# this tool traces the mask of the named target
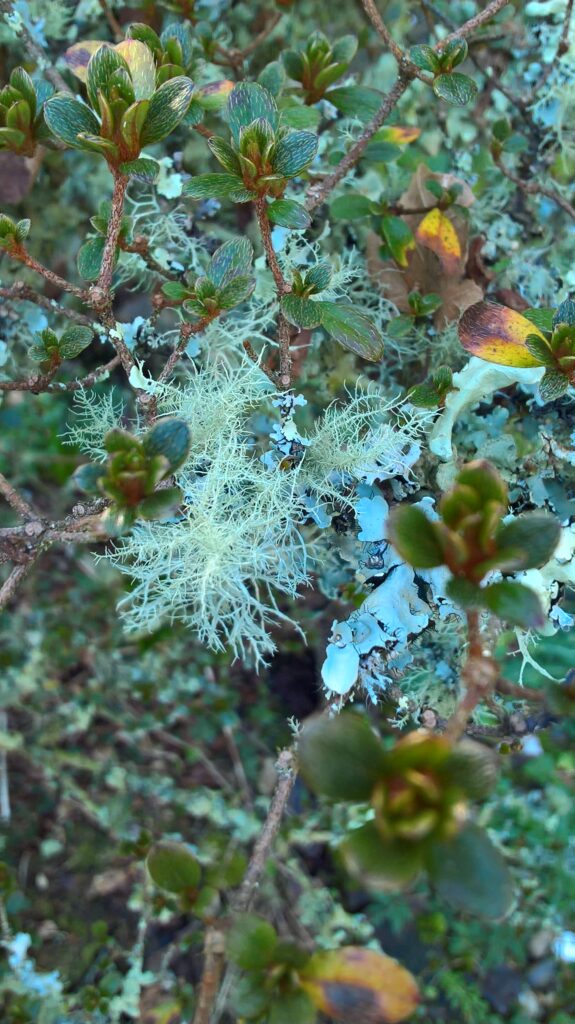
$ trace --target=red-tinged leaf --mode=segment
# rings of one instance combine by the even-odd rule
[[[456,231],[451,221],[439,208],[433,208],[421,221],[416,231],[416,238],[418,242],[435,253],[439,259],[444,270],[449,274],[455,273],[459,268],[462,255],[461,245]]]
[[[526,345],[526,341],[529,336],[539,335],[544,341],[544,337],[535,325],[519,313],[509,308],[488,302],[479,302],[469,307],[463,315],[459,323],[459,336],[462,346],[471,354],[493,363],[521,368],[537,367],[541,365],[540,360],[531,353]]]
[[[378,951],[360,947],[347,946],[336,950],[320,952],[312,956],[300,977],[302,986],[317,1008],[332,1019],[348,1022],[360,1020],[370,1024],[397,1024],[407,1018],[416,1010],[419,1000],[419,992],[417,984],[411,973],[394,959]]]
[[[102,47],[105,43],[99,40],[84,40],[73,45],[66,50],[63,56],[65,62],[69,68],[79,80],[85,83],[87,79],[87,68],[90,60],[94,53]]]

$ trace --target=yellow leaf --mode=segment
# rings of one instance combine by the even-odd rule
[[[64,59],[68,67],[81,81],[85,83],[87,79],[87,68],[90,58],[104,45],[104,41],[90,40],[86,40],[77,43],[67,49],[64,54]]]
[[[422,220],[417,228],[415,237],[420,243],[435,253],[438,257],[444,270],[448,273],[455,273],[459,268],[462,254],[460,242],[452,222],[439,208],[433,208]]]
[[[300,978],[300,984],[319,1010],[336,1020],[344,1021],[348,1024],[361,1020],[362,1024],[394,1024],[404,1020],[414,1012],[419,1002],[419,993],[416,981],[410,972],[389,956],[370,949],[350,946],[331,951],[318,953],[312,956]]]
[[[114,48],[126,62],[129,68],[134,88],[136,100],[150,99],[155,89],[156,68],[152,52],[144,43],[138,40],[129,38],[116,45]]]
[[[409,126],[400,126],[395,125],[382,128],[377,134],[377,140],[397,144],[407,144],[416,140],[422,132],[420,128]]]
[[[544,338],[542,332],[526,318],[512,309],[490,302],[479,302],[469,307],[464,313],[459,323],[459,337],[462,345],[469,353],[492,363],[523,368],[536,367],[541,365],[541,361],[531,354],[525,344],[527,337],[533,335]]]

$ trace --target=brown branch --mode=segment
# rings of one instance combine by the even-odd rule
[[[152,255],[149,250],[149,240],[143,235],[134,236],[133,243],[120,242],[120,248],[125,252],[138,254],[149,269],[165,279],[173,281],[178,280],[177,276],[173,274],[159,263]]]
[[[178,343],[171,354],[157,379],[159,383],[165,381],[171,374],[178,361],[184,353],[190,339],[194,335],[200,333],[216,318],[217,314],[213,314],[204,317],[194,324],[187,322],[182,323],[180,330],[180,335]]]
[[[78,324],[89,326],[93,325],[93,319],[77,311],[60,306],[56,301],[40,293],[35,292],[33,288],[21,281],[17,281],[9,286],[0,286],[0,297],[10,300],[19,301],[27,301],[35,304],[49,312],[65,317]]]
[[[16,490],[9,482],[4,475],[0,472],[0,492],[10,506],[24,519],[31,520],[38,518],[36,513],[32,507]]]
[[[535,195],[539,194],[548,198],[557,204],[570,218],[575,219],[575,207],[559,193],[555,190],[542,185],[540,183],[531,181],[525,181],[507,167],[504,162],[500,154],[493,153],[493,158],[496,165],[507,179],[514,183],[519,190],[528,195]]]
[[[5,608],[16,592],[21,582],[30,572],[38,556],[39,555],[35,555],[26,562],[15,566],[0,589],[0,610]]]
[[[97,282],[95,287],[107,295],[111,290],[118,240],[120,234],[126,190],[130,178],[116,169],[113,169],[113,191],[111,203],[111,212],[108,224],[100,271]]]
[[[63,77],[60,74],[49,62],[44,52],[21,19],[19,19],[18,31],[20,34],[26,49],[32,61],[38,65],[47,80],[51,82],[58,91],[70,93],[71,91]],[[0,0],[0,13],[13,14],[14,10],[13,3],[9,0]]]
[[[447,44],[455,39],[464,38],[473,32],[491,19],[502,9],[507,6],[510,0],[492,0],[483,10],[446,36],[439,42],[435,48],[437,51],[441,51]]]
[[[59,366],[55,369],[54,373],[34,376],[24,380],[14,381],[0,381],[0,391],[7,391],[11,392],[26,391],[36,394],[45,393],[55,393],[72,392],[93,386],[101,377],[110,372],[121,362],[119,356],[115,355],[109,362],[93,370],[84,377],[65,382],[53,382],[53,377]]]
[[[218,994],[225,964],[225,936],[222,930],[213,926],[207,929],[203,953],[204,957],[202,975],[197,1003],[193,1020],[193,1024],[209,1024],[212,1016],[212,1010]]]
[[[447,723],[444,734],[446,738],[455,743],[465,732],[470,716],[479,703],[491,695],[496,685],[499,675],[498,666],[483,643],[480,631],[480,613],[476,608],[466,612],[468,637],[467,660],[462,670],[461,677],[464,687],[464,694]]]
[[[407,88],[412,78],[411,72],[403,70],[390,91],[385,98],[379,110],[366,127],[349,151],[342,159],[331,173],[324,179],[319,187],[312,185],[308,193],[308,197],[305,204],[307,211],[311,212],[323,203],[333,189],[357,163],[375,133],[384,123]]]
[[[103,12],[114,37],[115,42],[123,41],[124,35],[122,28],[113,11],[109,6],[106,0],[99,0],[99,4]]]
[[[372,24],[387,46],[399,64],[406,58],[404,52],[394,39],[384,22],[375,4],[374,0],[361,0],[362,5]]]
[[[33,257],[29,254],[23,245],[18,244],[11,247],[8,251],[9,255],[40,275],[51,284],[62,291],[68,292],[74,295],[81,300],[85,302],[86,296],[86,292],[82,289],[68,281],[41,264]]]
[[[295,755],[293,749],[284,749],[279,755],[276,764],[278,778],[264,826],[254,846],[246,874],[233,902],[232,910],[236,914],[243,913],[250,909],[273,844],[278,833],[296,778]]]
[[[254,203],[255,208],[267,262],[274,278],[279,300],[291,290],[284,277],[272,244],[271,230],[265,197],[258,197]],[[279,361],[279,371],[277,377],[277,381],[280,387],[285,389],[290,387],[292,378],[291,365],[290,342],[291,328],[280,307],[277,323],[278,329]]]

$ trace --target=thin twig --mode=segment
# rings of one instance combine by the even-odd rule
[[[4,609],[16,592],[21,582],[30,572],[39,553],[34,556],[24,563],[14,566],[8,577],[0,589],[0,609]]]
[[[9,482],[4,475],[0,472],[0,492],[13,509],[23,518],[27,520],[34,520],[39,517],[32,507],[16,490]]]
[[[210,1024],[214,1004],[218,994],[225,964],[225,936],[222,930],[213,926],[208,928],[204,943],[204,955],[202,975],[196,1008],[192,1024]]]
[[[0,819],[4,822],[9,822],[11,817],[10,796],[9,788],[8,761],[6,748],[3,745],[0,749]],[[0,731],[4,733],[8,732],[8,720],[6,711],[4,709],[0,711]]]
[[[333,189],[357,163],[375,133],[384,123],[407,88],[412,79],[411,72],[401,72],[393,87],[385,98],[379,110],[369,123],[351,148],[334,169],[322,182],[319,187],[313,185],[309,190],[305,206],[310,213],[323,203]]]
[[[56,301],[40,293],[35,292],[33,288],[21,281],[17,281],[9,286],[0,286],[0,297],[10,300],[31,302],[54,314],[62,316],[78,324],[89,326],[93,325],[93,318],[86,315],[59,305]]]
[[[272,847],[279,830],[296,779],[295,756],[293,749],[284,749],[279,755],[276,764],[278,777],[265,823],[253,849],[246,875],[233,901],[233,911],[237,914],[248,911],[258,890],[259,883]]]
[[[267,262],[274,278],[279,300],[291,290],[284,277],[273,247],[270,225],[265,197],[259,197],[254,204],[255,208]],[[290,346],[291,330],[288,322],[280,308],[277,321],[279,353],[279,371],[277,377],[277,381],[280,387],[285,389],[291,387],[291,361]]]
[[[499,676],[498,666],[483,643],[480,630],[480,613],[476,608],[466,612],[468,639],[467,659],[461,673],[462,681],[464,685],[464,694],[447,723],[444,734],[446,738],[455,743],[464,733],[470,716],[478,704],[492,694]]]
[[[496,165],[507,179],[514,183],[518,189],[528,195],[535,195],[539,194],[548,198],[554,202],[567,213],[570,218],[575,219],[575,207],[559,193],[555,190],[542,185],[540,183],[531,181],[525,181],[507,167],[503,161],[501,155],[493,154],[493,158]]]
[[[194,324],[187,322],[182,323],[180,330],[180,334],[178,343],[171,354],[157,379],[158,383],[162,383],[170,376],[181,357],[184,353],[191,337],[196,334],[200,333],[216,318],[217,314],[213,314],[202,318]]]
[[[446,36],[437,44],[436,50],[440,51],[450,42],[457,39],[466,37],[491,19],[502,9],[509,4],[510,0],[492,0],[483,10]]]
[[[46,79],[50,81],[58,91],[70,93],[71,91],[66,82],[57,70],[49,62],[44,52],[32,35],[25,24],[21,15],[15,12],[13,3],[9,0],[0,0],[0,12],[12,17],[16,31],[21,37],[32,61],[38,65]]]
[[[106,0],[99,0],[99,3],[116,42],[121,42],[124,36],[122,27]]]
[[[96,285],[96,288],[108,294],[112,285],[113,272],[116,258],[116,250],[121,228],[125,196],[129,178],[114,168],[113,172],[113,191],[111,203],[111,213],[109,218],[100,271]]]
[[[363,6],[372,24],[385,43],[388,48],[399,63],[403,61],[405,55],[403,50],[395,41],[380,15],[374,0],[361,0]]]

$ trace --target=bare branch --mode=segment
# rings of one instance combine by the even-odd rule
[[[520,176],[511,171],[504,163],[501,156],[493,154],[493,158],[496,165],[507,179],[514,183],[519,190],[528,195],[541,195],[547,197],[558,205],[570,218],[575,219],[575,207],[556,190],[547,187],[537,182],[523,180]]]
[[[33,520],[39,517],[32,507],[16,490],[9,482],[4,475],[0,472],[0,492],[11,507],[23,518],[29,520]]]
[[[16,27],[15,31],[19,34],[32,61],[37,64],[47,80],[51,82],[58,91],[65,92],[71,92],[66,82],[57,70],[51,65],[42,49],[31,34],[20,16],[14,12],[14,6],[11,0],[0,0],[0,13],[11,15],[15,20]]]
[[[279,755],[276,764],[278,778],[265,823],[254,847],[246,874],[233,902],[234,913],[241,913],[249,910],[258,888],[260,879],[263,872],[273,844],[278,833],[296,779],[295,756],[293,749],[284,749]]]
[[[333,171],[323,181],[319,187],[312,185],[309,190],[306,202],[306,208],[310,213],[323,203],[333,189],[358,162],[372,137],[385,122],[412,80],[412,74],[408,71],[402,71],[377,113],[364,130],[349,151],[342,159]]]
[[[267,261],[275,281],[278,297],[281,301],[282,296],[290,292],[290,287],[285,280],[272,244],[271,231],[265,197],[259,197],[254,204]],[[278,316],[279,371],[277,379],[280,387],[289,388],[292,380],[290,345],[291,333],[290,326],[280,308]]]

